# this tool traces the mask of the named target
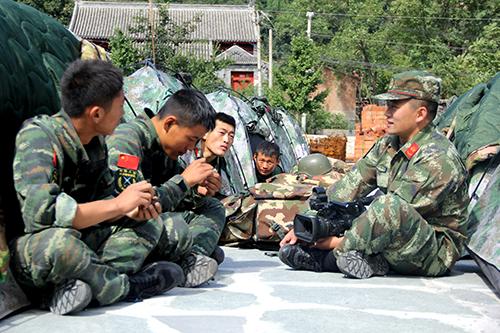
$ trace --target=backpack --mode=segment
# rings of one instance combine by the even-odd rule
[[[325,175],[310,178],[304,175],[299,175],[283,173],[270,178],[266,183],[259,183],[252,187],[247,192],[225,198],[222,202],[226,210],[226,224],[220,239],[220,243],[228,246],[255,243],[277,244],[286,235],[293,225],[293,221],[296,214],[306,212],[309,208],[309,198],[314,187],[319,186],[329,187],[343,176],[343,171],[333,170]]]

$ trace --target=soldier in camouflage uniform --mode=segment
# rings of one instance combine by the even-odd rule
[[[265,182],[269,178],[273,176],[277,175],[283,172],[279,164],[280,148],[274,143],[266,141],[262,141],[257,147],[254,154],[253,158],[255,163],[256,170],[257,182],[260,183]]]
[[[396,75],[391,82],[389,91],[375,98],[387,101],[387,113],[388,135],[380,139],[346,176],[328,189],[329,200],[351,201],[366,195],[378,187],[384,194],[374,200],[366,212],[353,221],[352,228],[341,237],[328,237],[319,241],[311,247],[297,244],[297,239],[292,230],[281,243],[280,259],[292,268],[319,271],[342,271],[347,277],[366,278],[375,275],[384,275],[392,268],[396,273],[429,276],[438,276],[448,273],[461,254],[466,236],[466,211],[468,203],[466,171],[453,145],[432,126],[440,96],[441,80],[430,74],[418,71],[410,71]]]
[[[165,226],[158,247],[155,251],[156,256],[181,263],[186,276],[185,287],[193,287],[204,283],[214,276],[217,270],[217,262],[209,257],[214,251],[225,223],[225,213],[221,204],[216,198],[195,196],[193,190],[196,185],[205,187],[212,195],[220,190],[220,174],[203,158],[195,160],[184,169],[177,160],[179,156],[194,148],[196,144],[209,130],[213,129],[215,121],[215,112],[206,98],[201,92],[190,89],[182,89],[172,95],[156,116],[151,118],[140,116],[130,122],[120,125],[115,132],[108,140],[110,166],[115,174],[117,192],[125,189],[129,184],[146,179],[155,186],[162,212],[161,217]],[[122,164],[126,160],[133,160],[135,165],[129,166]]]
[[[107,150],[104,143],[103,135],[109,135],[118,124],[123,114],[123,81],[121,72],[109,63],[101,61],[84,61],[78,60],[70,65],[62,77],[61,84],[63,110],[53,116],[38,116],[25,122],[17,137],[14,164],[14,179],[25,227],[25,234],[11,243],[12,269],[18,281],[30,291],[28,295],[52,294],[48,304],[52,312],[59,314],[73,313],[85,308],[92,298],[102,305],[113,303],[123,299],[135,300],[161,293],[183,282],[184,276],[181,268],[176,264],[165,262],[152,263],[140,271],[146,258],[158,242],[161,234],[161,224],[155,219],[158,215],[157,208],[152,204],[153,188],[146,182],[140,182],[113,199],[112,195],[112,176],[107,166]]]
[[[218,198],[221,199],[232,194],[231,185],[227,168],[227,164],[223,156],[230,150],[234,141],[236,122],[233,117],[220,111],[215,118],[215,125],[214,129],[207,133],[202,139],[194,150],[188,152],[180,157],[179,160],[185,167],[196,159],[203,157],[217,170],[221,177],[221,187],[219,191],[213,195]],[[197,190],[198,194],[203,195],[209,194],[206,187],[198,186]]]

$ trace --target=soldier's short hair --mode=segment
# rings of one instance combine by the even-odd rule
[[[123,89],[123,73],[109,62],[100,60],[77,60],[70,64],[64,73],[61,80],[61,104],[64,111],[71,117],[77,117],[83,114],[87,107],[96,105],[107,109]]]
[[[280,151],[279,146],[274,143],[267,141],[262,141],[257,147],[255,153],[256,154],[260,153],[265,156],[273,157],[273,156],[279,159],[280,153]]]
[[[181,89],[173,94],[159,111],[158,114],[159,118],[162,119],[169,115],[175,116],[180,126],[189,127],[200,125],[204,126],[208,130],[212,130],[215,126],[215,122],[216,112],[207,99],[204,94],[197,90],[193,89]]]
[[[216,114],[216,118],[215,119],[227,124],[231,125],[234,128],[236,128],[236,122],[234,118],[232,116],[222,112],[220,112]]]
[[[420,99],[412,99],[412,102],[415,107],[418,108],[422,106],[426,108],[429,114],[428,118],[431,122],[436,116],[438,107],[438,103],[430,101],[428,101]]]

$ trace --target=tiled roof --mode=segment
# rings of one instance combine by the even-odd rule
[[[232,60],[237,64],[257,64],[257,56],[251,54],[237,45],[233,45],[225,51],[220,54],[216,57],[216,60],[223,60],[228,59]]]
[[[168,8],[170,17],[176,24],[192,21],[199,16],[200,21],[193,32],[188,36],[188,40],[209,40],[221,42],[245,42],[256,43],[257,39],[253,24],[253,9],[247,6],[221,5],[170,4]],[[149,4],[145,2],[139,3],[121,2],[75,1],[75,6],[69,29],[82,38],[89,39],[109,40],[117,28],[127,33],[129,27],[135,23],[135,16],[148,17]],[[158,14],[157,5],[152,5],[156,18]]]

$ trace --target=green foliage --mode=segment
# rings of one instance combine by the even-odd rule
[[[69,24],[74,6],[74,0],[17,0],[17,2],[24,3],[33,7],[40,11],[45,13],[53,17],[58,20],[64,25],[68,26]]]
[[[198,58],[191,54],[182,51],[188,35],[194,30],[199,22],[199,18],[182,24],[177,24],[169,17],[167,5],[160,5],[158,19],[153,26],[147,17],[135,17],[135,24],[128,28],[132,36],[124,36],[118,31],[113,38],[112,52],[112,59],[116,59],[118,65],[125,70],[133,69],[139,59],[150,59],[161,69],[177,72],[190,73],[193,79],[193,85],[204,92],[211,92],[224,83],[216,76],[216,72],[228,66],[231,61],[216,61],[214,53],[206,60]],[[132,37],[139,41],[134,43]],[[206,43],[206,41],[199,41],[199,43]],[[113,55],[116,50],[117,56]]]
[[[321,113],[323,101],[327,93],[327,91],[314,95],[317,85],[321,83],[322,75],[322,69],[319,57],[319,53],[313,42],[304,36],[293,37],[291,44],[291,53],[279,67],[275,74],[276,76],[276,87],[270,91],[270,100],[273,105],[280,105],[293,114],[299,120],[301,112],[308,114],[308,121],[311,125],[309,130],[316,130],[322,123],[320,118],[325,116]],[[317,121],[314,118],[319,117]]]
[[[117,30],[114,35],[111,39],[109,44],[111,51],[111,59],[114,64],[119,67],[123,70],[125,75],[129,75],[134,72],[137,68],[137,63],[141,62],[141,57],[140,53],[134,46],[134,42],[132,38],[124,34],[121,30]]]
[[[290,53],[289,44],[294,35],[305,32],[307,23],[306,12],[311,11],[315,12],[312,22],[312,38],[321,50],[322,61],[338,73],[360,76],[361,82],[359,89],[361,97],[368,97],[385,90],[390,77],[395,73],[411,69],[427,70],[443,77],[443,97],[460,94],[479,82],[484,82],[499,70],[498,59],[498,20],[500,8],[495,0],[448,0],[444,1],[432,0],[371,0],[349,1],[314,0],[292,0],[276,11],[270,11],[274,26],[276,51],[278,59]]]

